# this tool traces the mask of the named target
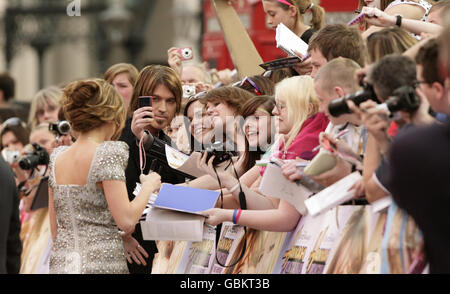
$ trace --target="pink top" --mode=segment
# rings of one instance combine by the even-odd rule
[[[325,130],[329,122],[329,121],[325,114],[320,112],[312,116],[305,121],[299,133],[286,150],[284,150],[284,142],[282,142],[274,152],[276,153],[278,152],[282,153],[285,152],[286,156],[284,159],[294,159],[297,157],[307,160],[311,160],[319,151],[311,152],[315,147],[319,145],[319,134]],[[262,176],[266,167],[261,167],[260,172]]]

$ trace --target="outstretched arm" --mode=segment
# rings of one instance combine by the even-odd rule
[[[289,232],[295,229],[300,219],[301,215],[292,205],[285,201],[281,200],[278,209],[258,210],[244,210],[242,211],[237,223],[244,226],[258,230],[272,231],[277,232]],[[233,216],[234,210],[214,208],[203,213],[209,217],[206,220],[207,223],[214,226],[220,223],[233,221]]]

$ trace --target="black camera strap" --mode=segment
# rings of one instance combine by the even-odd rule
[[[219,242],[222,229],[222,222],[216,226],[216,246],[215,258],[217,263],[222,267],[227,268],[234,267],[243,257],[245,253],[247,246],[247,231],[245,226],[243,226],[244,230],[244,244],[238,259],[236,261],[229,265],[222,264],[219,260],[217,256],[217,250]],[[231,158],[230,159],[232,167],[233,165],[234,172],[238,181],[240,189],[239,196],[239,203],[242,210],[246,210],[247,209],[245,192],[243,192],[242,187],[238,175]],[[221,193],[221,209],[223,209],[223,192],[221,182],[217,172],[215,166],[213,166],[215,172],[218,180]]]

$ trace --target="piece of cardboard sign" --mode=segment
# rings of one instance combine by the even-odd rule
[[[235,66],[241,79],[246,76],[259,75],[265,71],[258,65],[263,63],[263,61],[240,19],[233,6],[229,5],[227,0],[212,0],[220,26],[221,26],[223,34],[232,59]]]

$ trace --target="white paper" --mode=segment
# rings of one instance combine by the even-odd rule
[[[293,56],[298,56],[294,52],[294,50],[302,54],[304,58],[308,52],[308,44],[306,43],[299,37],[283,24],[281,22],[276,29],[276,36],[277,48],[281,48],[283,50],[287,53]]]
[[[186,241],[193,241],[197,242],[202,241],[203,235],[203,227],[205,218],[202,216],[167,210],[151,207],[149,212],[148,212],[146,220],[140,222],[144,241],[145,240],[163,240]]]
[[[384,197],[371,203],[372,208],[372,212],[375,213],[379,212],[387,208],[391,205],[393,200],[391,196],[387,196],[385,197]]]
[[[259,187],[259,190],[262,194],[276,198],[282,199],[288,202],[294,206],[302,215],[306,215],[307,211],[304,202],[309,196],[313,194],[312,192],[303,186],[290,181],[282,174],[281,168],[274,164],[270,163],[267,167],[265,171]]]
[[[200,152],[194,152],[189,156],[171,147],[166,144],[165,146],[166,156],[168,163],[171,168],[176,169],[187,174],[191,175],[195,177],[199,177],[205,175],[204,171],[198,168],[197,164],[198,160],[202,155]]]
[[[348,191],[353,184],[362,178],[359,172],[354,172],[337,182],[318,193],[305,201],[306,208],[307,208],[310,215],[314,216],[339,205],[353,198],[354,194],[354,190]]]

